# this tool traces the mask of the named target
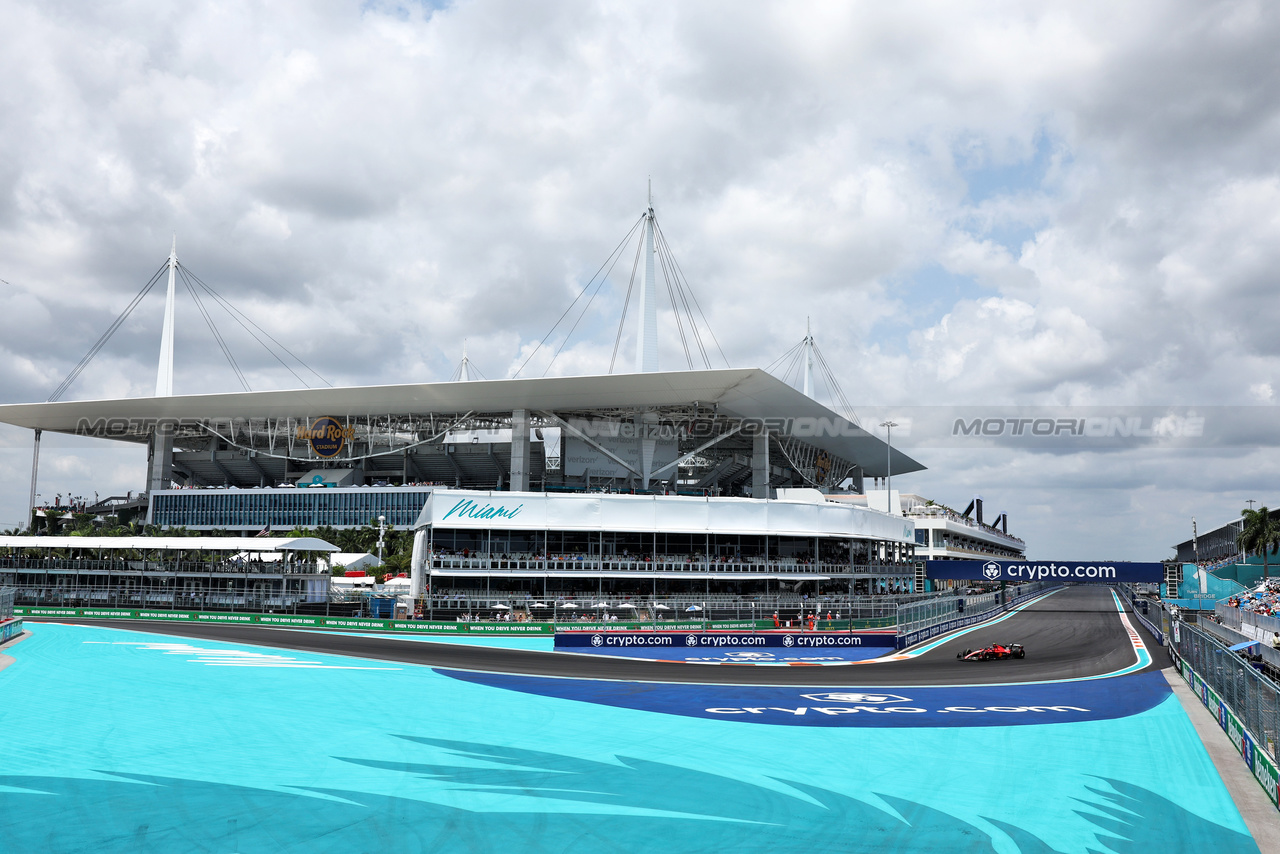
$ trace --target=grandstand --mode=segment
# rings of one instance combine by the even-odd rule
[[[13,588],[16,605],[64,608],[141,608],[202,610],[307,611],[325,613],[328,599],[328,566],[317,556],[338,551],[336,546],[313,538],[0,536],[0,587]]]
[[[1231,561],[1240,556],[1241,551],[1238,545],[1238,537],[1242,528],[1243,519],[1239,517],[1175,545],[1175,558],[1178,562],[1187,564],[1210,563],[1219,563]]]

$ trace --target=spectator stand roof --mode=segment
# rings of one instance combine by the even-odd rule
[[[694,406],[714,411],[716,418],[765,421],[771,434],[793,437],[862,467],[868,476],[884,476],[890,471],[898,475],[925,469],[923,465],[847,419],[763,370],[750,368],[568,377],[552,377],[208,394],[0,405],[0,422],[32,429],[139,442],[148,442],[158,422],[199,423],[196,433],[235,439],[218,426],[236,420],[274,423],[277,419],[305,420],[321,416],[361,418],[408,416],[438,418],[459,428],[464,420],[494,426],[509,422],[513,410],[555,413],[566,418],[580,415],[626,417],[635,412],[668,410]],[[105,425],[106,432],[86,432],[86,425]],[[827,426],[814,431],[815,422]]]
[[[244,553],[291,552],[337,552],[340,548],[321,539],[309,537],[275,538],[207,537],[104,537],[82,536],[0,536],[0,548],[54,550],[58,549],[119,550],[188,552],[196,551]]]

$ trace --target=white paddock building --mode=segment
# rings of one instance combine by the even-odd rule
[[[412,591],[416,598],[429,588],[472,587],[478,580],[541,597],[554,589],[594,587],[603,581],[641,593],[672,586],[673,579],[693,582],[692,589],[729,581],[736,590],[778,591],[779,586],[813,582],[812,587],[874,593],[903,582],[915,546],[914,525],[909,518],[828,500],[819,490],[781,489],[778,498],[760,499],[736,497],[444,490],[431,493],[416,524],[412,568]]]

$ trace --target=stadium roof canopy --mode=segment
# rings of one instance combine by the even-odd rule
[[[323,540],[311,537],[287,538],[213,537],[105,537],[83,536],[0,536],[0,548],[23,549],[81,549],[104,550],[171,551],[270,552],[289,551],[318,552],[338,552],[338,547]]]
[[[573,377],[557,377],[247,392],[0,405],[0,423],[52,432],[99,436],[123,441],[148,442],[157,422],[206,423],[283,419],[304,423],[315,417],[394,418],[403,416],[481,420],[488,415],[490,427],[509,423],[513,410],[552,413],[559,417],[629,417],[632,413],[693,407],[715,418],[764,421],[772,435],[792,438],[862,467],[864,474],[876,477],[924,470],[924,466],[842,416],[761,369],[724,369]]]

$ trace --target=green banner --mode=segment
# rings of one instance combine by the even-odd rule
[[[76,617],[83,618],[216,623],[223,624],[251,624],[342,629],[366,629],[393,632],[455,634],[463,632],[516,635],[539,634],[550,634],[554,632],[553,624],[535,623],[456,623],[432,621],[400,621],[370,618],[344,618],[303,615],[141,610],[133,609],[15,607],[15,614],[34,617]]]
[[[1253,774],[1260,784],[1268,794],[1273,805],[1280,807],[1280,770],[1264,749],[1257,749],[1254,753],[1254,765]]]
[[[518,636],[523,635],[552,634],[556,631],[645,630],[701,631],[706,630],[769,630],[774,628],[772,619],[748,621],[712,621],[690,620],[644,622],[568,622],[559,624],[540,622],[449,622],[426,620],[391,620],[371,618],[329,617],[305,615],[150,610],[117,608],[28,607],[14,607],[15,615],[38,617],[77,617],[82,618],[248,624],[346,629],[366,629],[395,632],[421,633],[469,633]],[[855,629],[891,628],[894,623],[892,618],[817,622],[817,630],[840,631]]]

